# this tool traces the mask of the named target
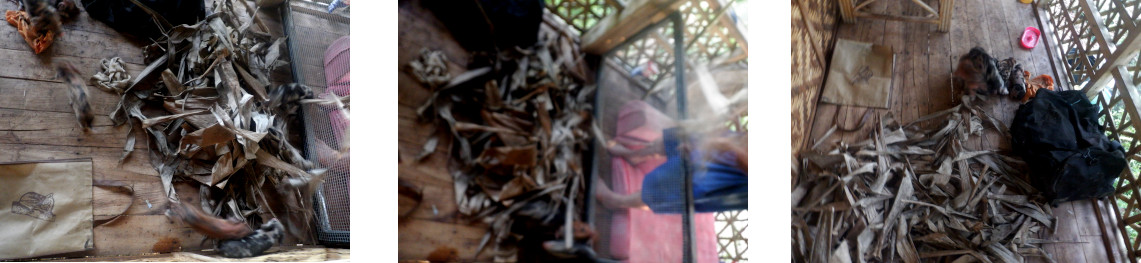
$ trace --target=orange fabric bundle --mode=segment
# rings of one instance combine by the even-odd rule
[[[44,50],[51,45],[54,39],[55,32],[48,31],[46,35],[37,35],[31,28],[30,18],[26,12],[9,10],[7,11],[5,16],[9,24],[17,28],[19,33],[32,48],[35,54],[39,54]]]
[[[1034,97],[1039,89],[1043,89],[1054,90],[1054,82],[1051,76],[1043,74],[1036,77],[1030,80],[1030,73],[1024,70],[1023,75],[1026,80],[1026,93],[1022,99],[1022,103],[1026,103],[1030,99]]]

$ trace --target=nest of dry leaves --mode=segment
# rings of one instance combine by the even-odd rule
[[[122,159],[128,158],[139,139],[148,145],[149,160],[157,172],[166,194],[172,202],[180,202],[171,183],[178,181],[197,182],[202,190],[201,209],[214,216],[244,220],[254,226],[273,218],[282,218],[292,236],[303,237],[311,233],[312,195],[323,176],[323,169],[305,158],[291,139],[299,137],[298,110],[303,102],[340,107],[347,116],[347,100],[327,95],[316,98],[308,87],[299,84],[269,85],[274,70],[289,64],[283,58],[284,37],[274,37],[256,15],[257,10],[244,1],[214,1],[213,11],[197,24],[172,26],[156,15],[155,19],[165,30],[165,37],[146,47],[144,53],[148,66],[131,81],[114,59],[105,61],[95,79],[101,89],[120,94],[121,99],[110,116],[116,126],[127,125],[131,126]],[[144,138],[136,138],[135,130],[143,130]],[[235,9],[234,2],[244,5],[244,9]],[[347,147],[333,151],[348,151]]]
[[[417,111],[422,120],[436,123],[439,128],[445,130],[452,147],[452,170],[458,210],[472,220],[489,223],[491,230],[483,240],[480,250],[490,244],[494,246],[496,258],[502,260],[514,259],[518,233],[512,233],[512,226],[528,220],[555,225],[569,225],[581,207],[584,185],[584,156],[592,140],[591,128],[593,124],[592,110],[594,86],[586,86],[582,58],[576,44],[568,36],[542,30],[539,43],[529,48],[504,51],[488,59],[487,66],[471,69],[454,77],[448,75],[442,52],[423,50],[419,60],[411,62],[408,67],[421,82],[433,90],[433,96]],[[433,152],[441,138],[432,137],[425,144],[418,160]]]
[[[1009,135],[1003,124],[964,97],[963,104],[919,119],[907,125],[898,125],[889,114],[882,117],[868,139],[854,144],[824,145],[818,143],[812,149],[824,149],[805,154],[793,176],[792,205],[793,255],[796,262],[1021,262],[1024,257],[1041,257],[1053,261],[1040,245],[1051,241],[1036,238],[1038,233],[1053,229],[1056,221],[1050,208],[1034,188],[1026,182],[1022,161],[986,149],[972,149],[968,141],[983,135],[984,130],[992,130],[1009,139]],[[818,141],[823,142],[836,130],[834,126]],[[935,123],[931,129],[921,128],[921,123]]]

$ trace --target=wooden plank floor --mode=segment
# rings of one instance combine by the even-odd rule
[[[208,243],[201,243],[204,237],[179,223],[173,222],[163,215],[167,202],[156,173],[149,161],[145,142],[136,144],[135,151],[121,166],[117,164],[127,137],[128,126],[113,127],[108,115],[119,100],[118,96],[92,88],[88,99],[96,115],[92,132],[85,133],[76,126],[68,101],[66,86],[57,76],[52,63],[70,62],[86,76],[94,75],[98,71],[101,58],[121,57],[128,73],[134,75],[144,69],[142,47],[148,43],[129,38],[82,12],[76,20],[64,23],[61,34],[43,54],[34,54],[12,25],[0,25],[0,57],[7,65],[0,72],[0,150],[0,162],[85,158],[91,158],[94,166],[94,178],[126,182],[134,188],[136,195],[132,197],[95,187],[93,192],[94,214],[97,219],[111,217],[130,206],[125,215],[108,224],[94,228],[95,248],[89,251],[50,256],[55,257],[94,257],[139,255],[160,249],[159,244],[172,244],[184,251],[194,251],[209,247]],[[278,9],[260,10],[259,15],[275,36],[283,36]],[[177,190],[184,201],[197,202],[198,187],[187,183],[175,183]],[[275,73],[273,83],[292,83],[288,75]],[[0,1],[0,10],[16,10],[16,4],[10,1]],[[286,238],[286,244],[312,243],[311,239]],[[236,8],[243,10],[241,5],[235,3]],[[144,138],[141,131],[135,135]]]
[[[420,121],[416,114],[416,108],[427,102],[432,90],[420,84],[405,65],[419,57],[421,48],[441,51],[445,54],[449,72],[453,77],[465,72],[471,55],[461,47],[438,19],[429,11],[420,6],[420,2],[415,0],[402,3],[399,9],[399,19],[398,62],[401,68],[399,73],[398,146],[400,158],[398,178],[422,188],[423,200],[413,211],[414,201],[400,198],[400,211],[411,211],[407,218],[400,221],[398,226],[399,238],[398,259],[403,260],[422,260],[435,251],[454,251],[464,260],[471,260],[488,228],[487,224],[480,222],[466,222],[456,208],[453,181],[448,168],[452,137],[431,123]],[[440,138],[435,152],[420,162],[413,160],[422,150],[424,143],[433,136]],[[478,262],[488,262],[492,259],[490,249],[481,254]]]
[[[892,84],[890,109],[870,109],[877,114],[892,113],[899,122],[907,123],[920,117],[960,104],[963,88],[952,86],[950,77],[959,57],[975,46],[983,47],[993,56],[1000,59],[1015,57],[1031,75],[1048,74],[1058,79],[1044,47],[1031,50],[1022,49],[1017,40],[1026,26],[1039,26],[1031,5],[1021,4],[1016,1],[958,0],[955,5],[951,31],[946,33],[937,32],[936,25],[867,19],[858,19],[856,23],[840,25],[837,32],[839,38],[892,46],[895,54],[895,67]],[[1064,242],[1043,245],[1056,262],[1126,262],[1118,232],[1108,202],[1077,201],[1063,204],[1052,211],[1059,220],[1055,233],[1045,233],[1040,237]],[[819,103],[811,133],[810,146],[835,124],[850,128],[859,125],[866,108]],[[1003,97],[991,97],[982,103],[982,108],[1009,127],[1019,102]],[[1008,139],[990,132],[973,147],[1009,152],[1012,148]],[[879,12],[909,15],[922,15],[921,10],[908,4],[890,6],[874,4],[870,7]],[[839,141],[856,142],[866,138],[872,129],[871,124],[856,132],[834,134],[825,145]],[[1028,262],[1047,262],[1040,258],[1028,258]],[[933,7],[936,2],[928,0]]]

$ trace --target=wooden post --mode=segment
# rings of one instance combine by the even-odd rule
[[[840,12],[844,23],[854,23],[855,21],[854,7],[852,1],[853,0],[839,0]]]
[[[582,35],[582,50],[587,53],[602,54],[614,48],[629,39],[641,30],[664,19],[671,13],[675,12],[686,1],[682,0],[631,0],[624,9],[601,19],[597,24]]]
[[[697,252],[696,237],[694,221],[694,210],[693,181],[692,167],[689,163],[688,151],[682,153],[683,158],[682,165],[683,180],[685,201],[684,200],[685,208],[682,219],[683,231],[683,262],[688,263],[692,263],[697,262]],[[685,28],[684,21],[679,13],[675,12],[669,15],[673,25],[675,65],[676,93],[679,120],[683,121],[688,119],[686,87],[685,82],[685,64],[686,59],[685,54],[684,36]],[[684,141],[688,141],[689,135],[682,133],[678,139]]]
[[[891,14],[874,13],[859,11],[875,1],[866,1],[857,6],[853,4],[852,0],[839,0],[841,17],[845,23],[854,23],[856,18],[860,17],[909,22],[929,23],[938,25],[938,32],[949,32],[951,24],[954,0],[940,0],[938,12],[930,6],[923,2],[916,0],[911,0],[914,4],[919,6],[929,13],[934,13],[936,17],[925,16],[921,17],[915,16],[904,16]]]
[[[940,0],[940,4],[939,13],[940,21],[938,25],[938,31],[944,33],[948,32],[952,24],[953,8],[955,0]]]

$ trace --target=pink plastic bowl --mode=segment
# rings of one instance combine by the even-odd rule
[[[1024,31],[1020,41],[1022,46],[1027,49],[1033,49],[1036,45],[1040,37],[1040,32],[1037,28],[1033,27],[1027,27]]]

